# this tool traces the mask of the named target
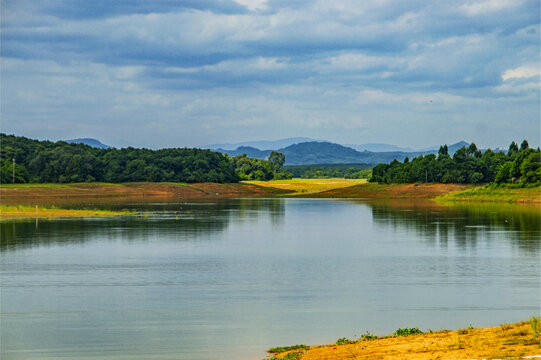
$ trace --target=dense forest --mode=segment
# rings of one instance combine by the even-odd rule
[[[237,182],[241,179],[262,179],[266,180],[281,176],[279,170],[284,161],[283,155],[278,153],[271,154],[271,161],[252,159],[240,156],[231,158],[209,150],[180,148],[156,150],[128,148],[122,149],[100,149],[81,144],[71,144],[64,142],[39,141],[11,135],[0,134],[0,139],[1,183],[62,183],[99,181],[116,183],[141,181],[164,182],[213,182],[222,183]]]
[[[318,165],[287,165],[283,167],[284,172],[291,173],[291,175],[296,178],[305,178],[309,179],[320,178],[330,178],[363,179],[370,178],[372,165],[368,164],[320,164]]]
[[[513,183],[522,186],[539,186],[541,176],[541,153],[539,149],[534,150],[529,147],[528,143],[525,139],[519,148],[515,141],[511,144],[507,153],[488,150],[484,151],[479,150],[473,143],[456,151],[452,157],[448,154],[448,150],[446,145],[440,147],[438,155],[415,156],[411,161],[407,158],[402,162],[395,160],[389,164],[379,164],[373,168],[371,181],[382,183],[413,183],[417,182],[450,183],[469,183],[473,184],[486,183]]]

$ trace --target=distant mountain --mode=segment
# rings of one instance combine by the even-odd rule
[[[284,154],[286,158],[286,165],[303,165],[326,164],[348,164],[346,163],[368,164],[389,163],[395,160],[402,161],[407,157],[411,159],[420,155],[437,154],[439,146],[435,149],[414,151],[371,151],[365,150],[361,152],[349,147],[334,143],[329,142],[311,141],[291,145],[275,150]],[[261,159],[267,159],[272,150],[260,150],[254,147],[242,146],[234,150],[215,149],[218,151],[233,156],[245,154],[249,157]],[[464,141],[448,146],[449,154],[453,155],[459,148],[470,145]]]
[[[250,147],[258,149],[258,150],[273,149],[273,150],[283,148],[296,143],[315,141],[314,139],[303,137],[293,137],[284,139],[270,141],[266,140],[258,141],[252,141],[236,143],[231,143],[215,144],[207,145],[200,148],[215,150],[233,150],[239,147]]]
[[[256,148],[248,146],[241,146],[234,150],[225,150],[220,148],[214,150],[224,154],[226,153],[230,156],[236,156],[244,154],[251,158],[262,159],[267,159],[270,154],[272,150],[260,150]]]
[[[416,150],[409,148],[405,148],[393,145],[382,143],[366,143],[364,144],[356,145],[352,144],[348,144],[344,145],[354,149],[358,151],[384,152],[398,151],[405,152],[412,152]]]
[[[458,150],[463,147],[467,147],[471,144],[464,141],[461,141],[459,142],[448,146],[448,150],[449,154],[453,154]],[[439,150],[439,146],[438,149],[435,151]]]
[[[461,141],[451,145],[448,145],[448,150],[449,154],[453,154],[459,149],[463,147],[467,147],[471,144],[464,141]],[[434,146],[427,148],[419,150],[419,151],[424,152],[436,152],[436,154],[439,150],[440,146],[438,145],[439,146]]]
[[[93,147],[103,149],[108,149],[112,147],[107,145],[106,145],[95,139],[91,138],[79,138],[77,139],[66,140],[64,141],[68,143],[83,144]]]
[[[342,163],[360,163],[364,162],[359,158],[362,154],[355,150],[335,143],[325,142],[305,142],[297,144],[291,145],[278,151],[284,154],[286,158],[286,164],[289,165],[325,164]]]

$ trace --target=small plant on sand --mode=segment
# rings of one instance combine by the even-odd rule
[[[367,341],[374,340],[380,338],[376,335],[372,334],[367,331],[366,332],[366,333],[360,336],[360,340],[363,341]]]
[[[351,344],[355,343],[355,341],[347,338],[345,337],[337,339],[336,344],[337,345],[342,345]]]
[[[533,337],[536,338],[538,337],[540,332],[541,332],[541,326],[540,317],[534,317],[536,316],[532,317],[531,316],[530,322],[531,330],[532,328]]]
[[[471,331],[469,330],[473,330],[475,328],[471,325],[467,328],[465,328],[457,330],[458,334],[467,334]]]
[[[417,328],[401,328],[397,329],[393,335],[396,336],[406,336],[419,334],[423,334],[423,333],[420,329],[416,327]]]
[[[288,351],[301,349],[304,350],[308,350],[310,347],[308,345],[302,344],[299,344],[295,345],[279,347],[274,347],[267,350],[268,353],[279,353]]]

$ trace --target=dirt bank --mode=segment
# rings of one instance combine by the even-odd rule
[[[250,184],[227,184],[205,183],[188,184],[178,183],[131,183],[117,184],[95,183],[76,183],[74,184],[38,184],[6,185],[0,186],[0,197],[3,204],[40,204],[86,202],[109,202],[113,200],[118,203],[153,199],[161,199],[171,201],[186,199],[266,196],[288,192],[283,190],[258,186]]]
[[[357,198],[380,199],[392,199],[403,198],[414,199],[412,198],[423,199],[434,198],[440,195],[455,191],[460,191],[472,187],[468,185],[452,184],[397,184],[387,185],[371,183],[367,183],[331,190],[309,195],[312,197],[325,198]]]

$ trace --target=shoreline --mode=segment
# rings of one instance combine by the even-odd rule
[[[465,185],[459,184],[384,184],[368,183],[364,180],[352,179],[292,179],[294,180],[254,181],[229,184],[205,183],[186,184],[182,183],[124,183],[120,184],[98,183],[44,184],[0,185],[0,198],[3,207],[11,205],[11,209],[0,209],[0,218],[36,218],[35,209],[17,209],[13,206],[45,207],[36,217],[74,217],[132,215],[124,211],[80,210],[61,209],[62,204],[97,204],[160,201],[167,202],[248,197],[270,197],[332,199],[360,199],[372,201],[391,201],[400,200],[427,201],[442,205],[464,205],[477,203],[510,204],[523,204],[529,206],[541,206],[541,192],[539,187],[531,188],[519,188]],[[51,205],[55,208],[48,209]]]
[[[395,334],[384,337],[380,337],[367,333],[357,340],[352,340],[344,338],[340,339],[334,344],[310,346],[302,345],[269,349],[268,352],[273,354],[272,359],[302,360],[345,359],[378,359],[389,360],[398,358],[403,359],[473,359],[496,358],[541,358],[541,349],[539,332],[539,317],[536,324],[532,324],[532,320],[486,328],[477,328],[469,327],[452,331],[448,330],[430,331],[419,334],[414,334],[420,329],[398,329]],[[538,333],[534,337],[534,326]]]
[[[106,217],[119,216],[134,215],[137,213],[127,210],[117,211],[93,209],[65,209],[54,207],[39,207],[37,204],[36,207],[20,205],[0,205],[0,220],[22,219],[26,219],[30,218],[34,219],[43,218],[62,218],[99,217]]]

